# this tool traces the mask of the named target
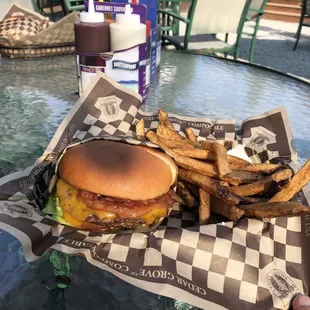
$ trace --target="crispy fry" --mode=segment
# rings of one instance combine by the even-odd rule
[[[196,148],[194,144],[188,144],[184,145],[184,144],[174,140],[168,140],[170,141],[174,141],[174,145],[170,147],[175,147],[174,151],[183,156],[188,157],[204,160],[208,160],[215,161],[216,157],[215,153],[211,150],[202,149]],[[251,165],[249,162],[245,161],[242,159],[229,155],[227,155],[227,159],[229,163],[229,165],[233,167],[233,170],[237,170],[246,166]]]
[[[184,157],[184,156],[179,155],[171,149],[165,145],[162,141],[154,132],[150,131],[148,131],[146,135],[147,139],[154,143],[155,144],[159,145],[165,152],[175,160],[178,165],[178,166],[182,167],[186,169],[190,169],[208,176],[217,176],[217,172],[214,166],[211,164],[203,162],[193,159]]]
[[[204,162],[199,161],[195,159],[189,158],[184,157],[173,152],[169,151],[169,155],[174,158],[174,159],[178,166],[184,168],[184,169],[188,169],[207,176],[213,177],[217,177],[218,173],[214,165]]]
[[[256,203],[267,202],[268,200],[268,198],[260,197],[241,197],[243,201],[243,202],[240,203],[243,204],[247,204],[245,205]]]
[[[140,140],[144,139],[145,137],[145,131],[144,120],[145,119],[141,118],[136,125],[136,138]]]
[[[245,216],[261,218],[262,219],[267,218],[271,218],[283,216],[298,216],[303,215],[310,214],[310,208],[298,203],[294,202],[268,202],[264,203],[258,203],[247,205],[238,205],[239,208],[245,211]]]
[[[275,171],[281,167],[279,164],[249,164],[249,165],[242,167],[234,169],[235,170],[240,170],[250,172],[267,174],[271,173]]]
[[[174,131],[175,129],[171,122],[170,121],[168,117],[168,113],[165,111],[161,109],[159,109],[158,112],[158,117],[160,121],[160,123],[161,123],[166,126],[170,129]]]
[[[270,177],[273,181],[278,182],[279,182],[290,179],[292,175],[292,171],[289,169],[282,169],[284,170],[280,170],[271,175]]]
[[[255,173],[243,171],[233,171],[227,174],[226,174],[223,180],[227,181],[230,183],[238,183],[236,184],[248,183],[262,179],[263,179],[263,176],[260,175]]]
[[[243,165],[245,166],[250,164],[249,162],[241,158],[231,155],[227,155],[228,160],[230,164],[236,163],[235,164]]]
[[[176,191],[177,195],[179,195],[188,207],[193,207],[195,204],[195,199],[191,194],[190,192],[185,186],[182,182],[178,182],[177,186],[177,190]]]
[[[158,127],[157,126],[156,134],[161,138],[165,139],[169,139],[183,142],[185,146],[189,144],[195,146],[195,142],[192,141],[184,137],[174,130],[173,130],[170,128],[161,123],[160,123]]]
[[[282,202],[290,200],[293,196],[303,188],[310,180],[310,158],[306,163],[293,177],[290,182],[279,191],[276,195],[271,198],[269,202]]]
[[[220,181],[220,185],[223,186],[229,186],[229,182],[225,181]]]
[[[245,163],[238,162],[232,161],[229,159],[229,154],[228,156],[228,161],[231,169],[234,170],[241,170],[242,172],[242,169],[248,167],[246,166],[252,165],[249,162]]]
[[[204,189],[199,188],[199,195],[200,199],[199,210],[199,221],[201,225],[206,224],[208,221],[210,217],[210,194],[203,190]]]
[[[231,206],[226,204],[222,201],[213,196],[211,198],[211,211],[215,213],[225,217],[233,221],[237,221],[238,220],[244,215],[244,211],[235,206]]]
[[[213,146],[211,145],[217,141],[209,142],[211,141],[209,141],[198,141],[198,145],[203,149],[210,151],[213,151]]]
[[[198,159],[207,160],[215,160],[215,155],[213,152],[206,150],[193,148],[189,149],[187,144],[185,147],[183,144],[183,148],[177,148],[173,150],[180,155],[187,157]]]
[[[236,145],[239,143],[235,141],[224,141],[224,146],[227,151],[233,149],[235,146]]]
[[[174,195],[174,200],[180,204],[184,206],[186,206],[187,205],[185,201],[177,194]]]
[[[226,203],[226,204],[231,206],[236,205],[242,200],[241,198],[230,191],[228,187],[221,186],[218,181],[212,179],[204,175],[180,168],[179,171],[179,179],[196,185],[203,189],[210,194],[215,196],[219,199]]]
[[[185,146],[186,147],[186,151],[195,150],[195,146],[191,144],[185,144],[184,146],[184,142],[177,140],[168,139],[160,138],[167,146],[173,149],[178,153],[177,149],[178,150],[185,150]],[[179,154],[187,157],[191,157],[192,156],[188,156],[181,154]]]
[[[229,166],[229,164],[227,158],[227,152],[224,146],[218,143],[213,143],[213,150],[216,156],[216,162],[220,178],[224,177],[225,175],[230,173],[232,171]]]
[[[199,188],[195,185],[187,182],[186,184],[185,182],[185,185],[189,190],[193,196],[197,199],[199,199]]]
[[[265,178],[252,183],[240,186],[232,187],[231,186],[231,191],[240,196],[250,196],[262,193],[266,191],[272,184],[274,182],[278,182],[289,179],[291,177],[292,173],[290,169],[285,169],[274,173],[274,174]]]
[[[191,129],[193,128],[189,128],[189,127],[185,129],[185,132],[189,140],[194,141],[198,140],[197,139],[193,130]]]

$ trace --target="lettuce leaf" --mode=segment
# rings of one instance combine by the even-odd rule
[[[47,214],[51,215],[51,217],[61,224],[64,224],[70,226],[64,219],[62,209],[61,210],[59,199],[55,192],[51,194],[45,207],[42,211]]]

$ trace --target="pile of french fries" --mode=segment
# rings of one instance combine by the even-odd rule
[[[310,181],[310,159],[294,176],[288,167],[280,164],[252,164],[242,159],[227,154],[226,148],[218,142],[198,141],[192,129],[186,128],[184,137],[177,132],[168,118],[168,113],[163,110],[158,110],[158,117],[160,122],[156,132],[150,130],[146,132],[143,118],[136,125],[136,137],[141,140],[146,139],[157,145],[170,156],[174,159],[178,167],[178,180],[176,194],[176,200],[182,205],[198,210],[200,224],[207,224],[210,218],[211,212],[236,222],[242,217],[252,217],[262,219],[268,219],[281,216],[296,216],[310,214],[310,208],[295,202],[290,202],[291,198],[305,186]]]

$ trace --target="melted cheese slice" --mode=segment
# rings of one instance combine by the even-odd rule
[[[85,221],[88,216],[92,215],[96,215],[100,219],[112,219],[117,217],[115,214],[107,213],[101,210],[95,210],[87,207],[85,203],[77,199],[77,190],[73,187],[62,180],[60,178],[57,182],[57,195],[60,201],[60,205],[63,211],[64,218],[70,225],[75,226],[79,226]],[[153,224],[158,218],[163,217],[167,215],[167,209],[163,208],[159,209],[154,209],[140,217],[145,220],[146,224],[149,225]]]

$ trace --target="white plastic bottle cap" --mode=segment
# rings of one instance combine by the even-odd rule
[[[81,22],[90,23],[97,23],[104,22],[104,14],[95,12],[94,4],[94,0],[89,0],[88,5],[88,12],[81,12],[80,15],[80,20]]]
[[[116,22],[117,24],[128,25],[135,25],[140,24],[140,16],[136,14],[132,14],[131,12],[131,8],[130,4],[126,4],[125,9],[125,13],[123,14],[117,14],[116,17]]]

